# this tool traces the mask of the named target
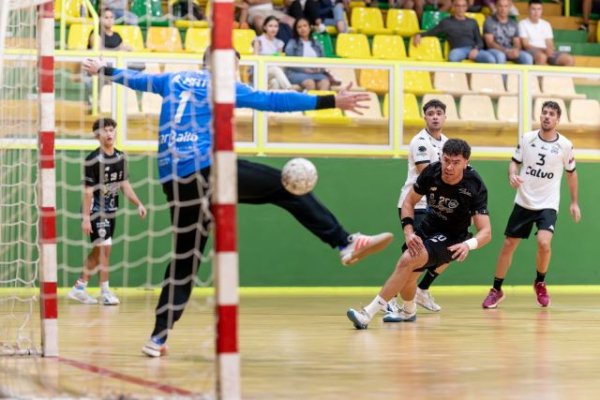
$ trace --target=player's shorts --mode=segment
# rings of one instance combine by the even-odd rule
[[[428,259],[426,265],[414,270],[416,272],[421,272],[428,269],[433,270],[441,265],[446,264],[453,261],[453,257],[452,252],[447,248],[453,245],[465,241],[470,235],[461,238],[449,237],[443,234],[439,233],[427,236],[421,231],[417,229],[416,233],[422,240],[425,248],[428,253]],[[403,246],[403,251],[409,249],[405,243]]]
[[[414,222],[413,229],[416,230],[419,228],[422,222],[427,214],[427,210],[425,209],[415,209],[414,212]],[[401,222],[401,218],[402,220],[401,208],[398,208],[398,215]]]
[[[92,231],[90,235],[90,242],[96,246],[108,246],[112,244],[112,237],[115,230],[116,220],[115,218],[97,217],[91,220]]]
[[[557,212],[553,209],[530,210],[515,204],[512,212],[510,216],[505,230],[505,234],[507,237],[527,239],[531,232],[534,222],[536,225],[538,230],[546,230],[554,233],[557,217]]]

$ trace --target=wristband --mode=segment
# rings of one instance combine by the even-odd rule
[[[405,217],[401,219],[401,224],[402,228],[403,228],[408,225],[410,225],[414,226],[414,219],[410,217]]]
[[[478,245],[478,240],[475,238],[471,238],[467,240],[463,242],[463,243],[467,245],[470,250],[474,250],[477,249]]]

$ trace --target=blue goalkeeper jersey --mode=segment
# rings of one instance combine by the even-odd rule
[[[159,120],[158,157],[159,178],[162,183],[178,177],[184,177],[211,165],[211,148],[212,144],[211,123],[212,113],[209,95],[211,77],[209,71],[192,71],[158,74],[148,74],[136,71],[110,68],[110,76],[112,81],[126,86],[135,90],[152,92],[162,96],[163,100]],[[299,111],[316,109],[317,96],[291,92],[274,92],[258,91],[244,84],[236,83],[236,107],[279,112]]]

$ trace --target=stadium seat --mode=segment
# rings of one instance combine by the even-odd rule
[[[160,0],[132,0],[130,8],[130,11],[138,16],[138,21],[139,25],[148,25],[165,27],[169,25],[169,19],[163,14],[161,2]]]
[[[421,26],[422,30],[426,31],[438,25],[441,20],[446,18],[450,16],[450,13],[446,12],[438,11],[424,11],[422,18]]]
[[[497,97],[503,95],[507,93],[504,85],[504,81],[502,75],[498,73],[472,73],[470,81],[471,85],[471,91],[476,94],[485,94],[493,97]]]
[[[316,32],[312,34],[313,39],[320,43],[323,48],[325,57],[336,57],[331,38],[330,34],[326,33],[316,33]]]
[[[116,25],[113,27],[113,31],[119,34],[122,38],[125,44],[132,47],[134,51],[142,52],[145,50],[142,32],[139,26],[121,25]]]
[[[382,14],[380,8],[371,8],[357,7],[352,9],[351,20],[351,26],[356,32],[368,35],[383,34],[389,34],[393,33],[392,30],[384,27]]]
[[[350,122],[350,118],[344,115],[341,109],[337,108],[331,108],[329,109],[323,109],[317,110],[305,111],[305,115],[312,118],[313,122],[317,123],[326,124],[338,124],[345,125]],[[327,91],[311,90],[306,93],[316,95],[327,95],[336,94],[336,91]]]
[[[69,29],[67,40],[67,50],[87,50],[89,42],[90,35],[93,30],[93,24],[81,24],[77,23],[71,25]]]
[[[61,14],[64,7],[65,15],[65,21],[67,25],[76,24],[92,24],[93,22],[92,18],[88,18],[89,13],[88,11],[86,16],[81,15],[82,8],[84,5],[84,0],[56,0],[54,5],[55,9],[55,20],[59,21],[61,18]]]
[[[519,98],[516,96],[502,96],[498,98],[497,111],[498,119],[500,122],[511,123],[519,123]]]
[[[449,94],[436,94],[430,93],[424,95],[422,99],[422,105],[426,104],[430,100],[436,99],[442,102],[446,105],[446,122],[455,122],[459,121],[459,119],[455,100],[453,96]]]
[[[363,115],[350,111],[345,111],[345,115],[361,122],[369,123],[370,122],[377,123],[386,121],[383,117],[379,99],[376,93],[372,92],[366,92],[369,96],[369,101],[364,103],[368,108],[361,111]]]
[[[466,73],[458,71],[436,71],[434,74],[434,88],[442,92],[454,95],[462,95],[471,93],[468,84]]]
[[[410,60],[415,61],[441,62],[445,61],[443,56],[440,42],[438,38],[433,36],[431,37],[422,37],[419,45],[415,46],[412,38],[410,39],[409,50],[408,56]]]
[[[209,24],[207,20],[180,19],[179,19],[174,22],[175,27],[183,29],[194,28],[203,28],[205,29],[209,27]],[[211,1],[207,1],[202,3],[198,0],[192,0],[194,5],[195,4],[199,6],[205,5],[204,15],[207,19],[211,14]],[[169,3],[170,10],[172,10],[175,3],[177,3],[177,0],[170,0]]]
[[[486,95],[463,95],[460,99],[459,112],[461,120],[464,121],[485,122],[483,123],[497,122],[492,101],[490,97]]]
[[[202,28],[189,28],[186,32],[185,40],[184,45],[186,51],[189,52],[204,54],[210,43],[210,30]]]
[[[233,47],[242,55],[252,55],[254,52],[253,46],[252,44],[256,36],[255,31],[251,29],[234,29],[232,33]]]
[[[411,37],[420,31],[419,22],[415,11],[407,9],[389,9],[386,18],[386,26],[395,34],[404,37]]]
[[[515,95],[520,92],[519,81],[519,76],[516,74],[507,74],[507,80],[506,84],[507,88],[507,94]],[[539,80],[537,76],[530,76],[530,93],[532,97],[539,96],[541,93],[540,85],[539,84]]]
[[[375,35],[373,38],[372,47],[373,57],[378,59],[389,60],[406,60],[407,58],[404,41],[401,36],[387,35]]]
[[[417,99],[415,95],[411,93],[404,93],[403,98],[403,103],[402,107],[403,111],[403,123],[409,125],[423,125],[423,119],[421,116]]]
[[[565,99],[580,99],[588,97],[584,94],[580,94],[576,93],[574,82],[572,76],[566,75],[546,75],[541,77],[541,92],[543,96],[550,97],[559,97]]]
[[[159,27],[153,26],[148,29],[147,34],[146,46],[149,51],[162,52],[179,52],[183,50],[181,38],[178,28],[172,27]]]
[[[409,70],[404,72],[403,79],[404,92],[409,93],[413,93],[419,96],[429,93],[438,93],[438,91],[434,89],[432,85],[430,73],[427,71],[417,71]]]
[[[600,129],[600,105],[597,99],[573,99],[570,104],[569,115],[571,123],[579,125],[589,126],[593,126]]]
[[[380,95],[385,94],[389,92],[389,75],[388,70],[378,69],[363,69],[359,71],[359,85],[363,88],[368,91],[374,92]]]
[[[142,113],[150,115],[159,115],[161,110],[163,100],[161,96],[153,93],[148,92],[144,92],[142,96]]]
[[[357,34],[343,33],[338,35],[336,43],[336,55],[343,58],[364,59],[370,59],[371,55],[367,36],[363,34]]]
[[[481,35],[482,33],[483,35],[483,26],[485,22],[485,15],[482,13],[478,13],[466,12],[465,15],[468,18],[474,19],[477,23],[479,27]]]
[[[532,119],[535,123],[539,124],[540,115],[541,115],[542,106],[545,101],[554,101],[558,104],[562,111],[561,115],[559,128],[564,126],[570,123],[570,120],[567,112],[567,108],[563,99],[562,98],[538,97],[534,100],[534,105]]]

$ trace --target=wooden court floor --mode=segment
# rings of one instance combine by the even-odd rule
[[[485,287],[452,288],[436,287],[433,292],[443,309],[438,314],[419,309],[417,322],[385,325],[378,316],[365,331],[355,331],[345,316],[346,309],[368,303],[375,293],[375,289],[324,289],[257,291],[247,290],[242,293],[240,316],[240,349],[242,357],[242,390],[244,399],[594,399],[600,394],[598,363],[600,359],[600,289],[587,287],[549,287],[553,305],[547,309],[538,308],[531,288],[507,288],[507,297],[498,310],[483,310],[480,305],[487,292]],[[170,337],[170,355],[160,359],[149,359],[139,352],[152,326],[156,293],[123,291],[119,307],[85,306],[61,300],[59,307],[60,359],[0,357],[0,398],[213,398],[214,383],[211,300],[205,293],[197,295]]]

